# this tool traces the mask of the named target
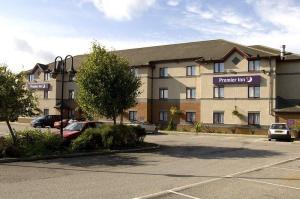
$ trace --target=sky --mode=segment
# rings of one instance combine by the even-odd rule
[[[224,39],[246,45],[262,44],[278,49],[283,44],[287,45],[287,51],[300,54],[300,0],[0,0],[0,64],[6,64],[14,72],[30,69],[37,63],[47,64],[53,61],[56,56],[75,55],[89,53],[92,41],[97,41],[108,49],[123,49],[177,43],[217,39]]]

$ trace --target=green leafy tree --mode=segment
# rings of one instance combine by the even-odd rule
[[[10,124],[10,122],[16,121],[19,116],[33,116],[39,113],[41,111],[37,107],[36,99],[33,94],[32,91],[28,90],[26,85],[25,78],[23,73],[15,74],[8,70],[7,66],[0,65],[0,121],[4,121],[7,125],[10,133],[12,137],[14,144],[16,143],[16,136]]]
[[[113,120],[115,125],[117,116],[123,113],[127,109],[136,105],[136,98],[140,93],[138,90],[141,85],[141,81],[140,78],[136,77],[132,71],[127,60],[119,56],[113,52],[108,51],[98,43],[94,42],[92,45],[91,51],[79,69],[76,79],[79,89],[77,100],[80,107],[89,115],[102,115]]]

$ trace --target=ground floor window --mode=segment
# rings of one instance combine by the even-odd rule
[[[75,113],[74,109],[70,109],[68,114],[69,116],[69,118],[74,118],[75,114]]]
[[[248,125],[260,125],[260,113],[258,112],[249,112],[248,115]]]
[[[43,115],[49,115],[49,109],[44,109],[43,113],[45,114]]]
[[[224,112],[214,112],[213,115],[213,123],[216,124],[224,124]]]
[[[196,113],[194,112],[186,112],[186,122],[195,122],[196,118]]]
[[[129,120],[132,121],[136,121],[137,119],[137,111],[129,111]]]
[[[159,114],[159,120],[162,121],[167,121],[168,119],[168,112],[166,111],[160,111]]]

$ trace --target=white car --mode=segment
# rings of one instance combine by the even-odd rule
[[[158,129],[156,125],[148,123],[149,122],[143,122],[135,121],[128,124],[129,125],[136,126],[140,126],[146,130],[146,133],[151,133],[156,134],[158,133]]]
[[[272,139],[282,139],[291,140],[291,132],[289,128],[286,123],[272,123],[270,127],[268,133],[268,138],[270,142],[271,140]]]

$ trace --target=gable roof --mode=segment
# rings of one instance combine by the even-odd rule
[[[155,62],[171,60],[199,60],[208,61],[221,60],[233,51],[238,51],[244,55],[249,58],[258,56],[262,58],[265,57],[280,57],[280,50],[270,48],[265,46],[257,45],[251,46],[247,46],[232,42],[221,39],[217,40],[213,40],[183,43],[155,46],[147,47],[112,51],[115,53],[127,59],[131,66],[143,66],[148,65],[152,62]],[[82,55],[78,55],[73,58],[74,62],[74,66],[75,70],[80,66],[87,54]],[[53,62],[46,65],[40,65],[41,68],[53,70],[54,66]],[[292,54],[287,56],[287,59],[296,58],[300,59],[300,55]]]

